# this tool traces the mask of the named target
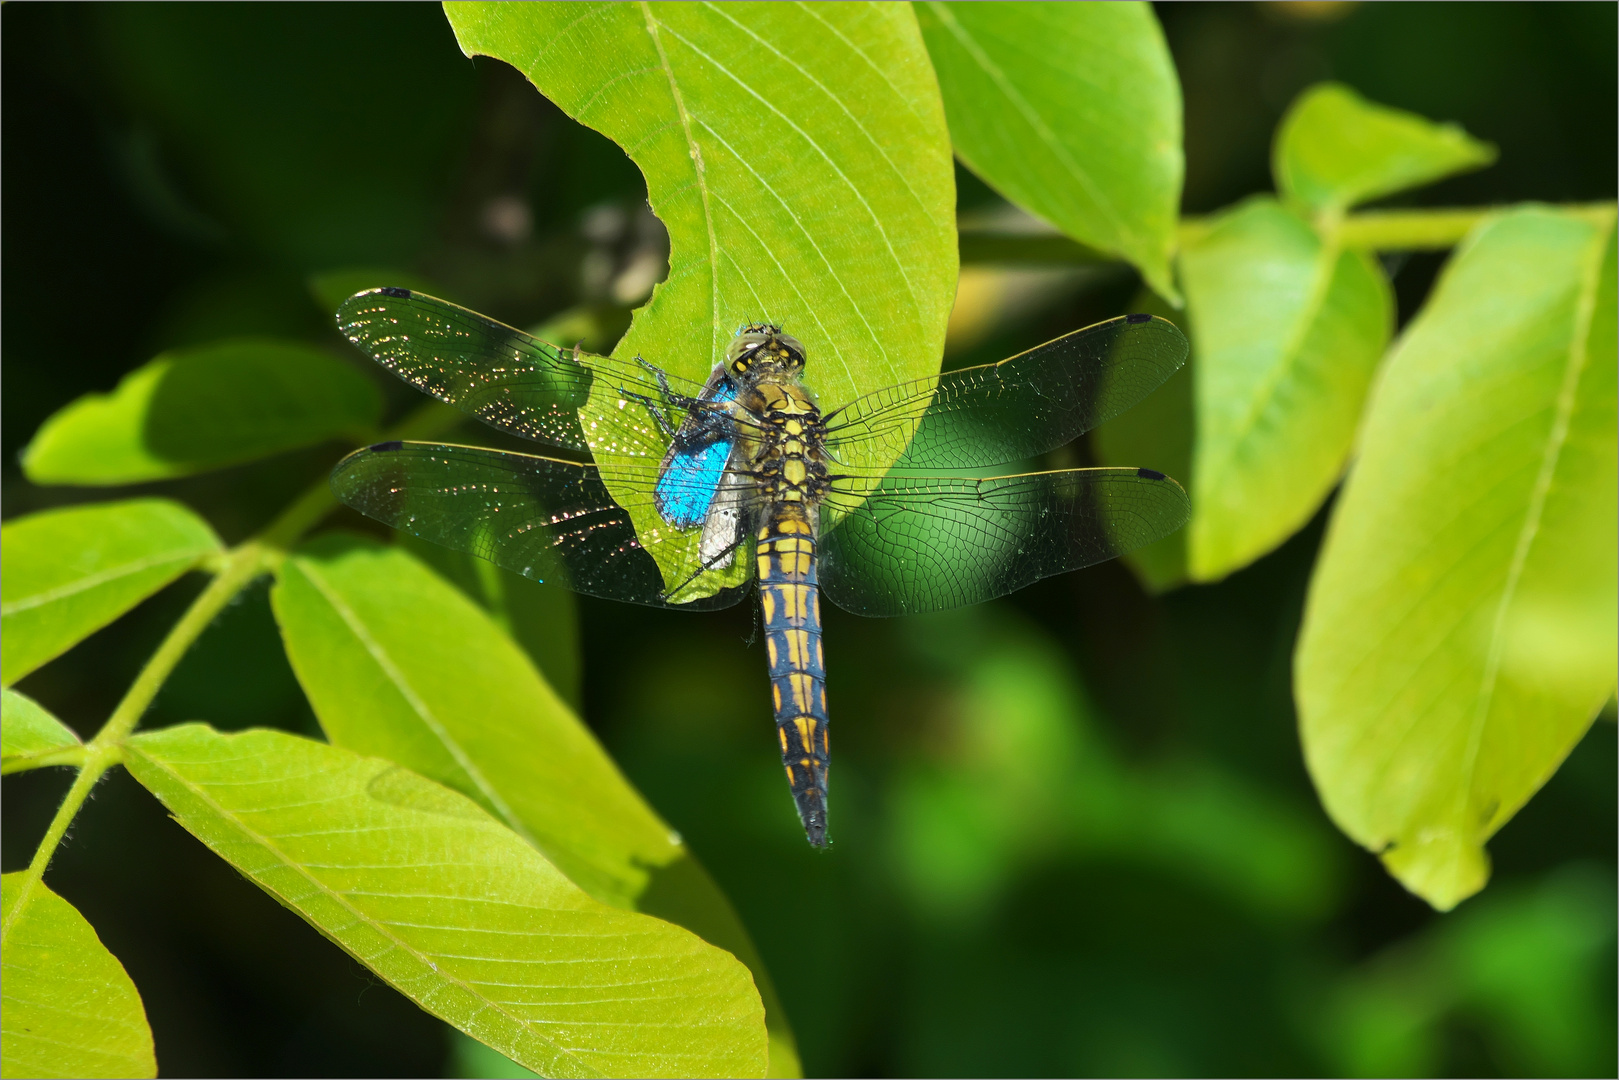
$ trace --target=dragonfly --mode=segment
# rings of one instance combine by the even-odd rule
[[[1149,468],[1078,468],[995,476],[961,475],[1034,459],[1129,408],[1184,363],[1188,342],[1171,321],[1144,314],[1125,315],[1078,330],[1006,360],[894,385],[823,411],[805,380],[806,348],[777,324],[745,324],[704,383],[686,380],[639,357],[622,359],[557,346],[457,305],[408,289],[387,287],[355,294],[337,312],[339,328],[361,351],[411,385],[502,431],[554,447],[547,455],[437,443],[392,441],[357,450],[335,466],[330,483],[341,502],[397,529],[582,594],[662,608],[708,612],[757,593],[781,757],[801,823],[812,846],[827,847],[830,750],[820,597],[861,616],[895,616],[944,610],[1000,597],[1046,577],[1099,563],[1168,535],[1187,522],[1190,502],[1178,482]]]

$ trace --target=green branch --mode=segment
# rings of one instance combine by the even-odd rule
[[[202,568],[215,576],[172,627],[96,736],[82,748],[75,748],[77,760],[62,761],[82,766],[40,843],[21,882],[18,897],[0,933],[0,940],[7,936],[80,807],[102,774],[122,760],[122,746],[189,648],[233,598],[264,572],[273,571],[291,548],[338,505],[323,475],[262,531]],[[412,412],[381,438],[385,439],[428,438],[444,433],[465,418],[460,412],[433,401]]]
[[[1381,252],[1398,251],[1442,250],[1455,246],[1481,221],[1507,208],[1503,207],[1372,210],[1347,215],[1336,221],[1337,242],[1344,248]],[[1069,265],[1119,262],[1118,257],[1079,243],[1058,233],[1032,233],[967,228],[959,234],[961,263],[967,264]],[[1179,228],[1179,243],[1183,248],[1207,234],[1217,217],[1183,218]],[[1563,204],[1556,208],[1598,221],[1614,213],[1614,203]],[[1332,229],[1334,223],[1322,222],[1317,227]]]

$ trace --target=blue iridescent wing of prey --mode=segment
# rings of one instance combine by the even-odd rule
[[[706,521],[735,444],[728,418],[721,414],[707,414],[693,409],[677,433],[654,488],[655,504],[663,520],[678,528],[695,528]],[[735,386],[727,379],[705,387],[700,401],[724,403],[736,400]]]
[[[646,365],[563,349],[452,303],[406,289],[382,288],[359,293],[344,301],[337,313],[338,328],[359,348],[410,385],[501,430],[584,454],[598,448],[650,457],[649,447],[664,448],[669,441],[658,434],[660,426],[678,424],[684,409],[666,405],[670,394],[695,399],[703,388],[691,381],[661,374]],[[580,418],[596,380],[604,380],[618,393],[622,408],[601,410],[591,417],[588,434]],[[651,412],[663,408],[662,425]]]
[[[881,389],[826,413],[827,450],[835,462],[850,469],[885,468],[892,461],[894,470],[983,468],[1024,460],[1061,446],[1141,400],[1182,366],[1190,348],[1183,334],[1169,321],[1148,315],[1126,315],[1086,327],[1003,361],[944,373],[937,379],[922,379]]]
[[[593,596],[658,607],[703,611],[732,606],[748,593],[751,582],[690,602],[672,603],[661,572],[646,545],[661,542],[657,536],[643,542],[632,524],[630,511],[639,502],[613,498],[595,466],[531,455],[446,444],[391,442],[359,450],[337,463],[330,482],[340,501],[377,520],[437,544],[472,554],[519,574]],[[624,474],[650,499],[657,466],[631,466]]]

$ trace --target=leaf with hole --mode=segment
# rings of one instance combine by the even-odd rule
[[[510,62],[568,114],[619,143],[645,174],[650,204],[670,232],[669,272],[615,351],[701,382],[719,362],[739,325],[760,319],[778,323],[807,346],[805,381],[827,408],[896,382],[937,375],[957,274],[954,176],[942,104],[915,18],[907,5],[686,4],[655,3],[453,4],[445,9],[464,51]],[[613,388],[598,386],[586,411],[618,407]],[[633,513],[643,536],[662,524],[651,507]],[[671,564],[664,573],[677,581],[685,575]]]

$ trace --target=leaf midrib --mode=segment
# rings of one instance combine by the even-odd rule
[[[300,560],[298,567],[336,613],[405,700],[406,704],[449,754],[498,814],[503,822],[537,850],[543,850],[521,819],[506,802],[495,785],[489,780],[458,741],[451,737],[444,725],[419,695],[385,648],[369,632],[357,615],[308,560]]]
[[[692,120],[666,52],[659,31],[662,24],[655,18],[649,0],[639,0],[648,34],[654,45],[677,109],[694,174],[694,182],[699,192],[709,246],[708,273],[710,281],[710,303],[709,314],[711,359],[713,354],[715,327],[720,305],[718,273],[719,251],[704,163],[692,130]]]
[[[160,553],[94,573],[57,587],[0,605],[0,617],[8,616],[66,599],[99,586],[155,568],[166,563],[178,563],[183,565],[200,557],[207,549],[194,549]]]
[[[1462,821],[1475,786],[1478,759],[1498,677],[1505,641],[1507,616],[1539,529],[1561,453],[1568,437],[1580,382],[1588,361],[1588,339],[1597,301],[1596,293],[1609,239],[1610,224],[1592,231],[1577,302],[1569,354],[1557,400],[1557,409],[1542,457],[1542,461],[1493,622],[1488,653],[1478,695],[1478,703],[1470,724],[1462,771],[1463,782],[1457,786],[1457,819]]]

